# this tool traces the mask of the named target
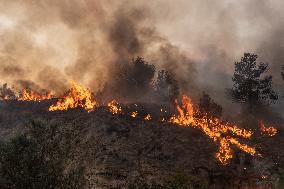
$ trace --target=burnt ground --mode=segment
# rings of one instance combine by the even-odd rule
[[[162,185],[179,173],[183,173],[188,176],[192,185],[201,188],[245,188],[273,186],[280,188],[279,183],[280,173],[284,167],[284,135],[281,129],[275,137],[263,137],[256,132],[254,138],[246,143],[256,146],[262,157],[252,157],[234,148],[235,156],[230,165],[224,167],[216,160],[214,156],[218,146],[200,131],[190,127],[183,127],[160,121],[160,114],[154,115],[153,121],[144,121],[142,115],[132,119],[127,113],[123,115],[113,115],[109,113],[106,107],[100,107],[89,113],[79,109],[64,111],[48,112],[47,108],[54,100],[39,102],[20,102],[14,101],[0,102],[0,132],[1,140],[6,141],[15,136],[28,131],[31,120],[39,119],[45,121],[48,128],[45,134],[47,140],[56,141],[56,145],[65,152],[64,159],[66,171],[78,167],[84,167],[84,176],[88,180],[86,188],[126,188],[131,183],[135,183],[138,179],[148,183],[157,183]],[[131,105],[131,109],[136,108],[140,112],[158,112],[162,106],[148,105],[144,107]],[[268,176],[264,179],[260,178],[262,175]]]

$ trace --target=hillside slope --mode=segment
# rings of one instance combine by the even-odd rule
[[[257,137],[250,142],[257,145],[262,152],[263,158],[253,157],[235,149],[236,154],[230,165],[226,166],[221,165],[214,157],[218,147],[206,136],[200,130],[190,127],[183,127],[160,121],[146,121],[141,117],[132,118],[128,115],[112,115],[106,107],[100,107],[89,113],[79,109],[60,112],[45,112],[48,102],[44,102],[39,105],[27,102],[23,103],[13,102],[15,103],[2,105],[1,114],[1,133],[2,139],[7,141],[11,138],[22,133],[31,134],[31,120],[36,120],[43,123],[44,127],[38,130],[38,135],[43,142],[43,147],[47,149],[44,155],[61,159],[64,165],[65,172],[69,172],[75,169],[83,168],[83,174],[86,181],[86,188],[129,188],[131,184],[141,182],[150,185],[154,183],[164,186],[171,182],[180,182],[180,177],[185,178],[188,188],[229,188],[240,188],[253,187],[262,182],[261,175],[269,176],[269,182],[275,182],[274,174],[278,173],[284,159],[283,153],[279,151],[284,142],[281,131],[274,139]]]

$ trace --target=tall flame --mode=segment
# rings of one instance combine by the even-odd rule
[[[83,86],[78,84],[74,81],[71,81],[71,87],[69,90],[68,94],[61,99],[55,104],[50,106],[48,111],[64,110],[80,107],[84,108],[85,110],[89,112],[92,111],[97,104],[90,90],[87,88]]]
[[[219,150],[216,154],[216,157],[222,164],[227,165],[233,157],[233,151],[231,145],[235,146],[241,150],[254,156],[256,152],[255,148],[249,146],[241,143],[234,137],[229,137],[228,134],[232,135],[236,137],[240,137],[248,139],[253,135],[252,131],[240,128],[233,124],[228,123],[224,123],[217,118],[209,119],[205,117],[200,118],[194,117],[194,110],[192,102],[190,98],[184,95],[182,98],[182,107],[177,103],[176,109],[177,108],[178,115],[175,115],[170,118],[170,122],[185,126],[189,126],[201,129],[208,137],[212,139],[219,144]]]
[[[219,148],[215,156],[220,163],[224,165],[229,164],[234,155],[233,146],[253,156],[257,155],[256,149],[248,145],[239,142],[239,138],[250,139],[253,134],[252,131],[238,127],[238,126],[228,122],[224,122],[217,118],[209,118],[205,116],[201,117],[194,115],[199,110],[195,110],[191,100],[188,96],[184,95],[182,97],[182,104],[179,106],[177,99],[176,102],[177,115],[172,116],[169,121],[182,126],[187,126],[197,128],[207,135],[211,139],[218,144]],[[71,81],[71,87],[66,96],[64,96],[55,103],[49,107],[49,111],[65,110],[80,107],[89,112],[95,108],[97,104],[90,90],[83,86],[78,84],[74,81]],[[26,89],[22,91],[20,101],[39,101],[53,98],[52,92],[45,95],[41,95],[30,90]],[[273,127],[266,127],[262,121],[260,123],[260,132],[265,135],[273,136],[277,133],[277,129]],[[117,100],[113,100],[108,103],[109,111],[113,114],[122,114],[122,109],[116,101]],[[129,113],[132,118],[136,118],[138,114],[138,111],[133,111]],[[148,121],[152,120],[152,116],[148,113],[143,119]],[[164,117],[162,121],[165,121]]]
[[[53,96],[51,92],[49,92],[45,95],[42,95],[37,93],[33,91],[28,89],[24,89],[23,91],[22,89],[21,96],[18,100],[21,101],[39,101],[44,100],[51,99]]]

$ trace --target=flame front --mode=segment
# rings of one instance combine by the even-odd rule
[[[208,137],[212,139],[219,144],[219,150],[216,154],[216,157],[222,164],[227,165],[233,157],[233,151],[231,145],[235,146],[241,150],[254,156],[256,152],[255,148],[249,146],[241,143],[236,138],[227,136],[230,134],[236,137],[241,137],[246,139],[250,139],[253,133],[249,130],[239,128],[235,125],[228,123],[222,123],[220,119],[217,118],[209,119],[205,117],[200,118],[194,117],[194,110],[192,102],[190,98],[184,95],[182,98],[182,107],[176,102],[177,106],[176,106],[178,114],[177,116],[175,115],[170,118],[170,122],[185,126],[189,126],[201,129]]]
[[[55,104],[50,106],[48,111],[65,110],[80,107],[84,108],[85,110],[89,112],[92,111],[97,104],[90,90],[87,88],[81,85],[78,85],[76,82],[72,81],[71,82],[71,87],[67,95],[65,96],[61,99]]]
[[[32,91],[33,90],[24,89],[23,91],[22,89],[21,96],[18,100],[21,101],[39,101],[44,100],[51,99],[53,96],[51,92],[49,92],[45,95],[41,95],[37,93]]]
[[[271,136],[273,136],[277,134],[277,129],[271,126],[266,127],[268,126],[264,126],[266,125],[262,122],[264,121],[260,121],[260,124],[259,122],[261,134]]]

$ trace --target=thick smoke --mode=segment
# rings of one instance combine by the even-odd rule
[[[142,56],[152,63],[161,68],[166,68],[182,75],[184,71],[182,67],[193,74],[193,66],[186,55],[181,52],[176,46],[172,45],[168,39],[154,26],[154,16],[151,12],[151,6],[138,1],[134,2],[121,1],[114,4],[109,1],[96,1],[92,0],[80,1],[59,1],[52,0],[48,1],[3,2],[1,9],[7,9],[0,18],[4,25],[2,25],[1,32],[4,43],[0,46],[2,47],[1,76],[1,80],[6,82],[19,83],[18,80],[30,81],[36,83],[43,88],[61,92],[67,87],[63,84],[72,79],[85,84],[96,90],[101,89],[105,82],[112,79],[113,70],[112,69],[114,64],[120,64],[124,62],[129,62],[133,57]],[[189,75],[180,79],[188,80],[192,77]],[[192,83],[188,81],[183,81],[186,83]]]
[[[281,93],[281,80],[280,69],[284,59],[283,54],[284,2],[275,0],[255,0],[249,1],[243,0],[237,1],[223,0],[212,2],[202,0],[198,1],[190,0],[159,0],[146,2],[141,0],[126,1],[96,0],[69,1],[45,0],[10,1],[0,0],[0,40],[0,67],[1,81],[17,85],[23,81],[28,81],[43,89],[53,90],[58,93],[62,93],[68,85],[68,80],[75,80],[90,87],[95,91],[102,89],[105,83],[113,78],[115,65],[128,61],[137,56],[141,56],[154,65],[159,69],[167,69],[175,75],[183,91],[198,96],[203,90],[207,91],[215,97],[222,103],[224,98],[225,89],[232,85],[231,76],[233,72],[234,62],[239,60],[244,52],[253,52],[258,54],[262,61],[269,62],[271,66],[270,74],[274,76],[275,85]]]

